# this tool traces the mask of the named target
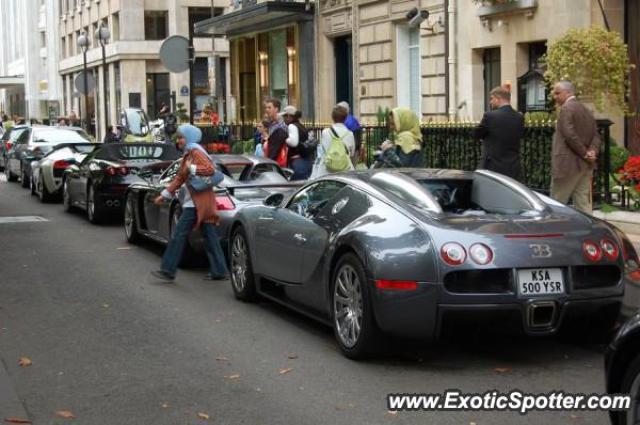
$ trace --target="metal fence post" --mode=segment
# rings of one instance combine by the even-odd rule
[[[610,167],[610,126],[614,123],[608,119],[599,119],[596,120],[599,132],[603,140],[604,151],[603,154],[603,171],[604,173],[603,180],[604,202],[610,204],[611,202],[611,196],[609,176],[611,172]]]

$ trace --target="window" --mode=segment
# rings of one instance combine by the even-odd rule
[[[64,59],[66,56],[66,48],[67,46],[66,37],[62,37],[61,39],[60,50],[60,59]]]
[[[119,40],[119,14],[117,13],[113,13],[111,19],[111,26],[112,24],[111,33],[111,38],[114,42],[115,41]]]
[[[485,110],[490,110],[489,100],[490,92],[492,89],[501,85],[501,57],[500,48],[493,48],[484,50],[483,57],[484,92],[485,104]]]
[[[114,63],[114,84],[115,88],[116,108],[116,114],[118,114],[121,108],[121,83],[120,76],[121,78],[120,71],[119,62]]]
[[[41,48],[45,48],[47,47],[46,38],[46,33],[44,32],[40,32],[40,46]]]
[[[397,72],[398,80],[397,89],[399,106],[409,107],[413,111],[419,116],[421,116],[421,77],[420,54],[420,29],[403,25],[397,27]]]
[[[289,203],[287,208],[307,218],[312,218],[346,185],[338,181],[325,180],[309,186],[297,193]]]
[[[145,40],[162,40],[166,38],[168,33],[168,11],[145,11],[144,14],[145,36]]]

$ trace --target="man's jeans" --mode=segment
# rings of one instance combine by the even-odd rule
[[[196,220],[196,208],[185,208],[176,226],[174,234],[167,247],[162,259],[161,270],[172,276],[175,276],[178,264],[181,258],[188,237]],[[227,274],[227,268],[225,262],[225,257],[214,225],[207,223],[201,223],[201,232],[204,238],[204,245],[209,263],[209,273],[213,276],[222,276]]]
[[[293,181],[300,180],[304,180],[308,179],[311,173],[311,168],[312,164],[309,160],[302,158],[296,158],[292,160],[290,165],[294,172],[290,180]]]

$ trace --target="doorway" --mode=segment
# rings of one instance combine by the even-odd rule
[[[352,109],[353,107],[353,68],[352,45],[352,36],[347,36],[336,38],[334,42],[335,64],[336,92],[336,102],[347,101]]]
[[[169,73],[149,73],[147,76],[147,114],[154,119],[157,118],[157,115],[163,103],[168,106],[171,105]]]

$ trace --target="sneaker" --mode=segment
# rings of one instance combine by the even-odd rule
[[[176,277],[164,271],[160,270],[156,270],[151,272],[151,275],[160,280],[168,282],[173,282],[175,278]]]
[[[203,280],[214,281],[226,280],[230,278],[229,277],[228,275],[217,275],[207,274],[203,279]]]

